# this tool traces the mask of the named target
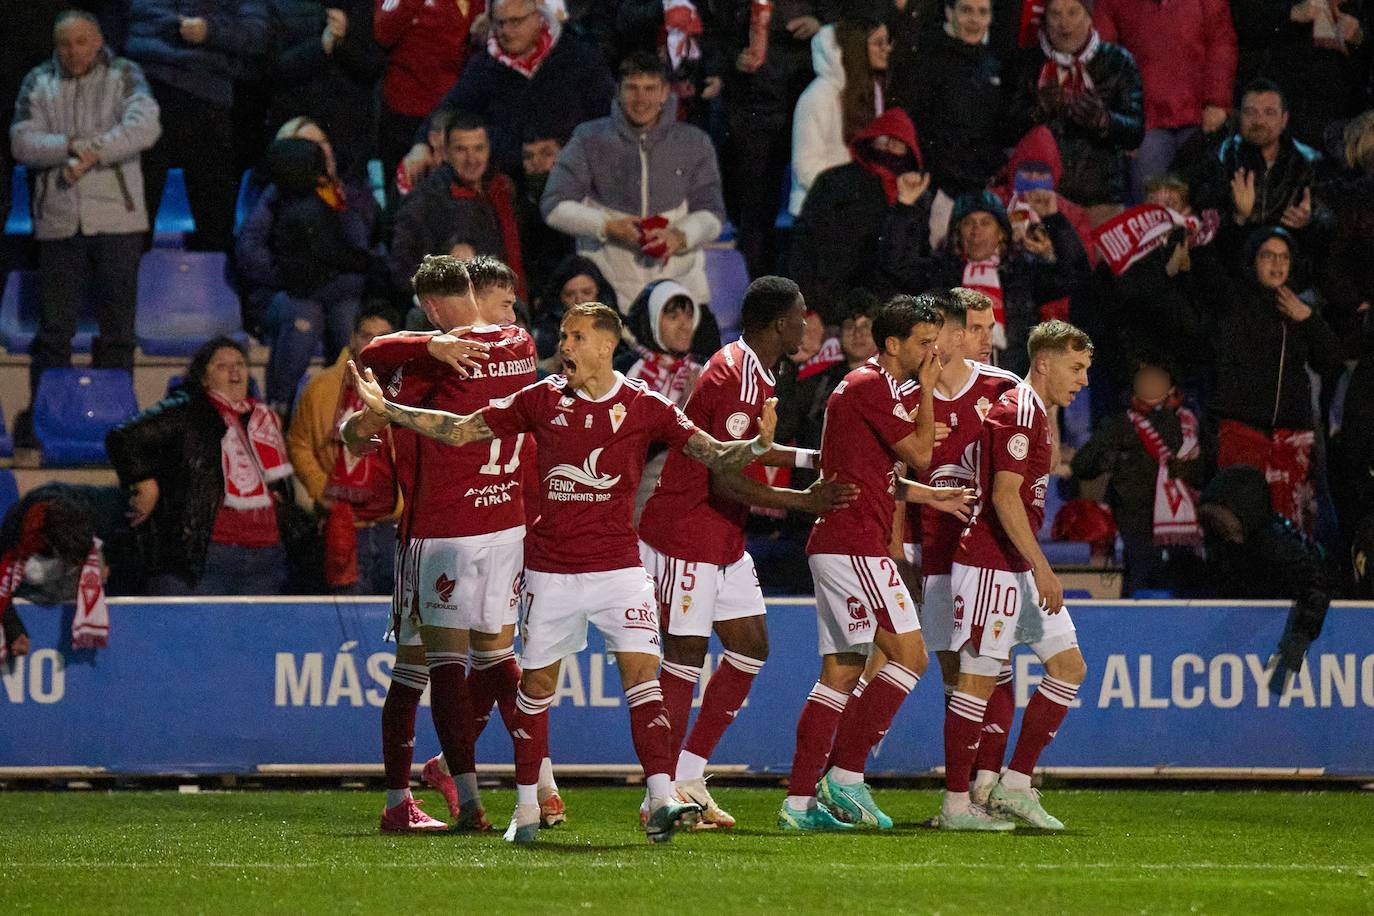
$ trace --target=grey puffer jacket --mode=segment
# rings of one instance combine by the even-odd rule
[[[631,126],[617,100],[609,116],[581,124],[557,159],[539,206],[548,225],[577,238],[577,251],[597,264],[614,288],[623,309],[627,309],[646,284],[671,277],[684,285],[698,303],[710,301],[701,246],[719,236],[725,217],[720,175],[714,146],[706,132],[676,119],[676,101],[671,95],[657,122],[643,131]],[[687,250],[664,260],[651,258],[606,240],[604,228],[606,221],[629,216],[638,219],[660,214],[687,238]]]
[[[35,237],[40,240],[60,240],[79,234],[89,235],[145,232],[149,225],[144,200],[140,153],[153,145],[160,135],[159,108],[138,65],[103,48],[93,68],[80,79],[64,74],[55,57],[30,71],[21,86],[10,131],[11,146],[15,159],[28,167],[36,180],[32,204]],[[69,158],[69,146],[76,141],[87,141],[98,151],[99,163],[71,185],[61,175]]]

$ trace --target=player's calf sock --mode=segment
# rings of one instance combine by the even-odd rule
[[[1047,676],[1042,679],[1023,716],[1021,731],[1008,769],[1029,778],[1043,750],[1055,736],[1070,706],[1076,697],[1079,685]]]
[[[409,783],[413,757],[415,720],[421,697],[428,680],[428,672],[423,666],[398,663],[393,666],[392,678],[382,711],[382,748],[387,791],[386,807],[390,808],[410,797]]]
[[[970,770],[978,748],[983,718],[986,711],[987,700],[956,690],[951,699],[946,712],[944,736],[946,771],[946,810],[950,813],[967,807],[970,778]],[[962,802],[962,807],[949,808],[951,801]]]
[[[540,762],[538,781],[538,785],[541,790],[545,790],[551,792],[558,792],[558,787],[554,777],[552,762],[550,758],[546,756]]]
[[[498,708],[504,724],[509,729],[514,711],[515,694],[522,674],[512,646],[500,649],[471,651],[468,679],[474,713],[474,740],[480,735],[490,718],[493,704]]]
[[[833,769],[862,775],[869,752],[876,742],[886,734],[897,711],[920,678],[915,672],[894,661],[888,661],[875,675],[854,706],[853,714],[845,717],[836,736],[831,760]]]
[[[665,661],[661,667],[659,681],[662,690],[663,704],[672,725],[671,742],[674,755],[682,748],[687,731],[693,697],[702,671],[701,667]]]
[[[514,716],[510,732],[514,743],[517,790],[517,803],[521,805],[537,805],[539,775],[542,762],[548,755],[548,709],[554,697],[533,698],[518,689]]]
[[[460,806],[467,806],[471,804],[480,804],[480,794],[475,771],[460,774],[455,780]]]
[[[662,689],[658,680],[654,679],[627,688],[625,692],[630,714],[632,738],[651,794],[655,799],[664,798],[671,794],[672,769],[675,757],[672,745],[672,725],[664,706]]]
[[[429,668],[433,724],[446,760],[452,774],[475,773],[475,758],[472,730],[472,712],[466,677],[466,656],[462,652],[426,651],[426,661]]]
[[[763,661],[726,650],[721,663],[713,673],[704,692],[700,711],[684,746],[684,753],[689,753],[702,761],[703,771],[692,774],[694,779],[704,775],[704,761],[709,759],[721,738],[744,704],[755,678],[763,665]],[[686,778],[679,772],[679,778]]]
[[[818,682],[812,688],[799,718],[796,733],[796,744],[789,782],[789,799],[808,798],[814,799],[817,784],[831,752],[836,732],[850,696]],[[802,810],[813,805],[799,805],[789,801],[794,810]]]
[[[850,693],[843,713],[837,728],[837,734],[844,730],[849,720],[857,714],[857,708],[869,682],[862,674],[856,685]],[[831,752],[823,769],[823,773],[837,765],[834,757],[835,745],[832,745]]]
[[[982,726],[980,742],[974,766],[975,773],[988,772],[994,781],[1002,768],[1015,709],[1015,699],[1012,684],[1012,669],[1009,663],[1000,670],[993,693],[989,699]]]

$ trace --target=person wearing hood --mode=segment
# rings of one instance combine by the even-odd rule
[[[706,304],[711,298],[702,246],[719,236],[725,217],[716,150],[706,132],[676,119],[676,101],[669,89],[664,63],[654,54],[634,54],[621,64],[619,97],[610,115],[580,125],[558,157],[540,204],[546,223],[576,239],[576,250],[597,264],[613,286],[623,310],[647,284],[660,279],[674,279],[688,289],[695,303]]]
[[[96,367],[132,370],[138,266],[150,217],[144,200],[140,154],[150,148],[160,135],[159,107],[138,65],[109,52],[94,16],[70,10],[59,15],[53,25],[55,52],[50,60],[29,71],[20,88],[9,136],[14,159],[27,167],[34,186],[32,209],[41,283],[39,326],[30,349],[30,393],[35,393],[44,369],[71,365],[71,346],[87,285],[92,289],[100,331],[93,344],[92,363]],[[18,431],[27,445],[34,444],[26,420]]]
[[[1039,123],[1051,129],[1067,165],[1059,185],[1061,193],[1088,209],[1096,225],[1120,212],[1127,190],[1126,154],[1139,146],[1144,136],[1143,81],[1132,55],[1122,47],[1103,40],[1093,25],[1093,0],[1047,0],[1037,46],[1025,49],[1018,59],[1008,122],[1012,130],[1008,140],[1014,140]]]
[[[1064,169],[1059,146],[1049,128],[1039,125],[1026,133],[1013,148],[1004,168],[990,181],[990,188],[1006,207],[1012,227],[1014,242],[1020,242],[1028,225],[1039,221],[1039,215],[1029,202],[1036,190],[1052,191],[1055,199],[1055,209],[1072,224],[1091,264],[1095,265],[1097,260],[1093,237],[1093,224],[1085,209],[1058,191]],[[932,246],[938,246],[947,227],[942,221],[939,225],[939,238],[935,236],[937,214],[932,214]]]
[[[891,226],[925,225],[930,207],[928,197],[929,175],[925,173],[914,127],[906,112],[894,107],[872,121],[857,134],[851,145],[853,160],[825,171],[817,179],[794,226],[789,253],[789,276],[797,282],[809,306],[817,310],[828,325],[839,325],[850,290],[860,286],[882,294],[890,289],[880,272],[879,245]]]
[[[951,208],[954,197],[983,189],[1005,161],[1002,138],[1005,105],[1002,63],[988,42],[993,17],[991,0],[943,0],[944,22],[928,31],[908,66],[893,69],[905,78],[895,81],[893,102],[910,110],[921,140],[939,202],[933,206],[936,221]]]
[[[608,68],[596,46],[566,29],[550,5],[538,0],[498,0],[489,7],[490,30],[483,52],[472,54],[458,79],[435,111],[461,111],[477,115],[489,129],[494,167],[516,181],[522,173],[521,146],[525,125],[538,124],[553,128],[558,136],[569,136],[577,125],[607,115],[616,90]],[[401,165],[412,186],[444,161],[443,151],[430,149],[427,122],[418,127],[410,150]]]
[[[412,277],[426,255],[449,251],[448,242],[456,236],[469,241],[476,254],[492,255],[509,265],[518,277],[517,296],[526,296],[523,262],[516,205],[516,189],[510,177],[493,167],[489,130],[476,115],[461,111],[450,120],[445,138],[445,162],[405,197],[397,213],[388,263],[393,285],[399,295],[409,296]]]
[[[1271,505],[1264,470],[1242,463],[1221,470],[1202,492],[1199,514],[1206,536],[1207,568],[1206,578],[1212,597],[1231,599],[1280,599],[1294,602],[1276,651],[1278,661],[1269,683],[1270,691],[1281,694],[1290,677],[1300,671],[1309,644],[1319,637],[1331,599],[1332,585],[1324,550]]]
[[[1029,367],[1026,345],[1031,328],[1040,321],[1040,307],[1070,295],[1089,272],[1087,257],[1072,225],[1057,209],[1056,197],[1051,193],[1036,194],[1030,199],[1040,220],[1027,227],[1023,240],[1015,244],[1007,211],[992,191],[966,195],[955,200],[944,249],[932,253],[926,225],[919,219],[908,219],[885,230],[879,258],[887,279],[902,291],[962,287],[986,294],[994,302],[993,356],[1001,367],[1022,375]]]
[[[532,329],[542,367],[556,372],[562,360],[557,353],[561,324],[567,309],[574,305],[590,302],[601,302],[620,312],[615,291],[596,264],[584,256],[573,254],[566,257],[555,267],[535,304],[533,312]]]
[[[822,171],[851,161],[850,145],[861,130],[886,109],[887,68],[891,45],[886,26],[879,21],[848,19],[824,27],[811,39],[812,61],[816,76],[798,100],[793,120],[791,187],[788,210],[794,217],[799,216],[809,190]]]
[[[1315,425],[1308,366],[1322,374],[1337,372],[1343,367],[1340,342],[1322,316],[1290,287],[1298,252],[1291,233],[1281,227],[1267,227],[1252,231],[1246,242],[1242,273],[1215,324],[1225,332],[1217,335],[1216,387],[1208,408],[1219,422],[1217,465],[1223,468],[1243,463],[1262,469],[1270,485],[1273,507],[1306,532],[1315,530],[1315,493],[1310,476],[1315,437]]]

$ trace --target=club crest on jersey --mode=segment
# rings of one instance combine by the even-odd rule
[[[894,594],[900,609],[905,613],[906,607],[906,600],[903,592],[898,592]]]
[[[993,639],[999,639],[1004,627],[1004,622],[1001,620],[995,620],[992,624],[992,629]]]
[[[593,422],[593,417],[590,413],[584,416],[584,429],[591,429]]]
[[[692,597],[685,594],[681,596],[681,605],[682,613],[684,616],[688,614],[692,601]]]
[[[571,396],[564,396],[560,398],[557,406],[561,409],[571,409],[574,404],[574,398]]]
[[[628,411],[622,403],[618,402],[608,411],[613,433],[618,431],[624,421]]]
[[[987,397],[980,397],[975,405],[975,410],[981,421],[985,421],[990,411],[992,405]]]
[[[747,430],[750,422],[749,416],[743,412],[735,412],[728,417],[725,424],[727,432],[734,438],[738,439],[742,437]]]
[[[948,424],[952,431],[958,428],[958,414],[952,410],[949,414],[949,420]]]
[[[898,418],[907,422],[912,422],[913,419],[905,407],[900,403],[895,403],[893,406],[893,414]]]
[[[1027,436],[1022,433],[1017,433],[1010,438],[1007,443],[1007,449],[1009,453],[1014,459],[1019,461],[1025,459],[1029,450],[1029,441]]]

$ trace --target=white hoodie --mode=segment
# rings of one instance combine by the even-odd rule
[[[843,138],[843,116],[841,94],[845,86],[845,72],[833,25],[825,25],[811,39],[812,63],[816,76],[800,97],[795,110],[792,141],[792,171],[789,211],[795,218],[800,214],[807,192],[822,171],[851,161],[850,152]]]

